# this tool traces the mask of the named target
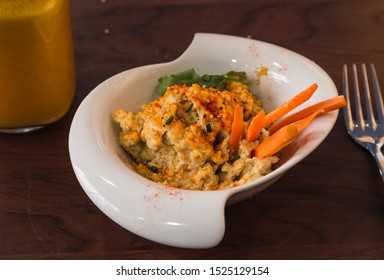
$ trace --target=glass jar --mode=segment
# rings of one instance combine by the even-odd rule
[[[70,18],[69,0],[0,0],[0,132],[18,133],[31,131],[40,128],[56,121],[63,117],[70,107],[74,95],[75,83],[75,70],[71,29]]]

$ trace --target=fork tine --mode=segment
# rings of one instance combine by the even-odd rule
[[[377,106],[377,110],[379,121],[382,124],[384,124],[384,109],[383,100],[380,87],[379,85],[378,78],[376,72],[376,70],[374,64],[370,64],[371,76],[373,88],[373,90]]]
[[[365,95],[366,105],[367,125],[369,125],[374,130],[376,130],[377,126],[377,124],[374,115],[372,105],[372,101],[370,89],[366,67],[364,63],[361,66],[362,71],[363,85]]]
[[[345,123],[348,129],[348,131],[353,131],[354,127],[354,126],[352,118],[350,96],[349,86],[348,75],[348,68],[346,64],[344,64],[343,67],[342,77],[343,85],[343,90],[344,96],[346,100],[346,106],[343,111],[344,113],[344,117]]]
[[[358,79],[357,69],[356,64],[353,64],[352,67],[352,75],[354,88],[355,100],[356,121],[360,126],[361,130],[365,130],[365,123],[364,119],[363,114],[361,103],[361,97],[359,84]]]

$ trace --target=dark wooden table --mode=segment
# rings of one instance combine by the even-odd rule
[[[223,240],[217,247],[201,250],[180,249],[158,244],[134,235],[107,218],[88,198],[76,179],[70,163],[68,151],[68,134],[73,116],[80,103],[91,90],[108,77],[127,69],[143,65],[173,60],[178,57],[189,44],[195,32],[208,32],[252,37],[291,49],[313,60],[326,70],[341,92],[341,68],[344,63],[375,62],[380,80],[384,86],[384,2],[380,0],[306,1],[272,0],[266,1],[242,0],[84,0],[72,2],[72,21],[77,70],[77,87],[73,106],[62,120],[39,131],[23,135],[0,135],[0,259],[384,259],[384,186],[373,158],[350,139],[346,132],[341,113],[331,134],[309,157],[289,171],[285,176],[266,190],[254,197],[226,208],[226,232]]]

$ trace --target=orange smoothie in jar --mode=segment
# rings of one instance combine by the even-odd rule
[[[26,131],[49,124],[58,120],[68,111],[74,95],[75,77],[73,50],[70,21],[69,0],[0,0],[0,131],[11,132],[21,132]]]

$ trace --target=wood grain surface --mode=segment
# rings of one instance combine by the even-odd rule
[[[250,37],[285,47],[301,54],[316,62],[330,75],[341,92],[341,69],[343,64],[375,62],[380,81],[384,88],[384,2],[379,0],[338,0],[295,1],[281,0],[258,1],[248,0],[189,0],[185,1],[169,0],[82,0],[72,2],[71,11],[77,75],[76,95],[70,110],[62,120],[39,131],[22,135],[0,134],[0,259],[384,259],[384,186],[372,157],[350,139],[346,132],[341,113],[333,130],[324,142],[309,156],[266,190],[254,197],[226,208],[226,231],[222,242],[214,248],[197,250],[175,248],[155,243],[132,234],[109,219],[90,201],[75,177],[68,155],[68,133],[73,116],[80,103],[91,90],[107,78],[127,69],[148,64],[171,61],[179,56],[187,48],[196,32],[208,32]]]

